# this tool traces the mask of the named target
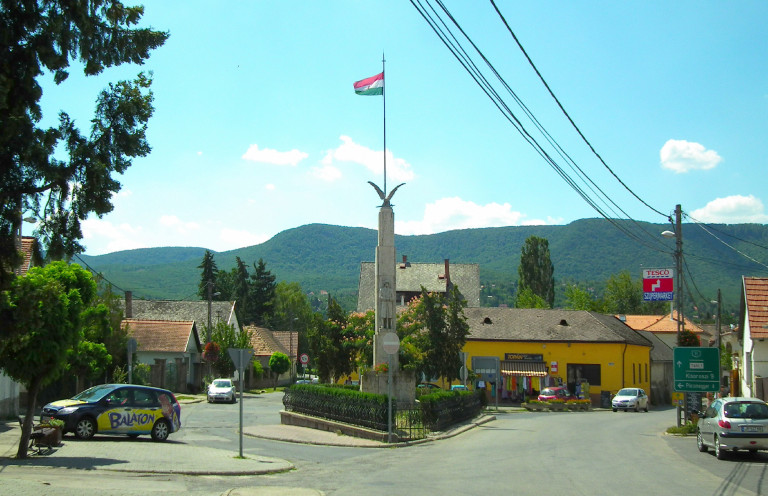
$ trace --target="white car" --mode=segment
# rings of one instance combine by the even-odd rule
[[[649,400],[645,392],[642,388],[622,388],[612,399],[612,408],[613,412],[617,412],[619,409],[626,411],[631,409],[635,411],[643,410],[647,413]]]
[[[706,453],[711,446],[714,450],[716,457],[722,460],[729,451],[745,450],[755,454],[759,450],[768,450],[768,404],[760,399],[743,397],[727,397],[715,400],[701,415],[697,423],[697,446],[699,451]]]
[[[215,379],[209,386],[207,392],[207,400],[209,403],[217,401],[225,401],[231,403],[235,403],[236,399],[236,394],[235,387],[231,379],[226,379],[222,378],[220,379]]]

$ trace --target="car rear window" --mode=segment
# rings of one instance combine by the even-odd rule
[[[724,416],[728,418],[762,419],[768,419],[768,405],[763,403],[747,402],[732,402],[725,405],[724,410]]]

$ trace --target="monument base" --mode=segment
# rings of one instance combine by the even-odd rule
[[[399,409],[407,409],[412,408],[415,404],[415,396],[416,380],[413,372],[399,370],[392,372],[392,397]],[[361,378],[360,389],[362,392],[386,395],[388,394],[388,373],[378,373],[372,370],[364,372]]]

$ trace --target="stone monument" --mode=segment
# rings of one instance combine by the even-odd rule
[[[375,255],[375,330],[372,368],[382,364],[388,364],[392,371],[393,385],[393,394],[399,404],[412,404],[415,396],[415,376],[399,371],[399,357],[397,352],[391,355],[384,350],[382,336],[390,332],[396,333],[396,254],[394,242],[394,214],[390,200],[403,182],[387,194],[369,180],[383,202],[380,208],[378,219],[378,240]],[[381,374],[385,377],[376,377],[376,373],[372,371],[360,381],[362,390],[386,395],[386,374]]]

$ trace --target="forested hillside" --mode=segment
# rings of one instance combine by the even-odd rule
[[[580,283],[599,291],[611,275],[628,270],[633,278],[641,278],[643,268],[673,267],[674,240],[663,239],[657,247],[648,247],[627,236],[605,219],[585,219],[563,226],[526,226],[457,230],[432,235],[396,236],[397,260],[406,255],[411,262],[440,263],[446,258],[455,263],[479,263],[482,283],[514,291],[522,245],[527,237],[534,235],[548,239],[557,285],[556,304],[563,301],[564,284]],[[314,224],[287,230],[260,245],[214,254],[219,270],[230,270],[238,256],[250,266],[261,257],[279,281],[297,281],[307,291],[328,291],[349,310],[355,305],[360,262],[374,260],[377,232],[371,229]],[[768,276],[768,228],[758,224],[714,225],[705,229],[695,224],[683,224],[683,247],[687,285],[686,298],[700,305],[715,299],[718,288],[722,290],[724,310],[737,311],[742,276]],[[137,298],[170,299],[195,299],[201,272],[197,267],[201,262],[205,248],[168,247],[133,250],[92,257],[81,256],[82,260],[121,289],[133,291]],[[660,233],[670,225],[640,223],[641,227],[649,233]]]

